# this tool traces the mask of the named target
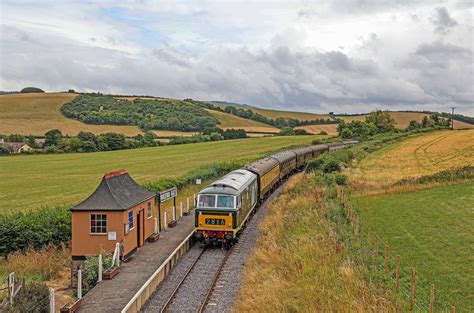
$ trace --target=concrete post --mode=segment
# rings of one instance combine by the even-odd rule
[[[187,197],[187,204],[186,209],[187,207],[187,212],[189,212],[190,208],[190,204],[189,197]]]
[[[102,255],[100,254],[99,253],[98,260],[98,282],[101,282],[102,281],[103,265]]]
[[[15,282],[15,273],[13,272],[11,273],[10,273],[8,278],[9,296],[10,304],[13,305],[14,303]]]
[[[78,281],[77,294],[77,298],[80,299],[82,298],[82,267],[80,267],[78,271]]]
[[[183,204],[181,201],[180,206],[180,218],[184,217],[183,216]]]
[[[167,221],[167,213],[165,210],[164,215],[164,227],[166,230],[168,226]]]
[[[172,221],[176,221],[176,208],[174,205],[172,208]]]
[[[120,245],[117,241],[116,245],[116,249],[117,253],[116,255],[117,261],[117,267],[120,267]]]
[[[154,219],[154,233],[157,234],[158,234],[159,230],[158,229],[158,222],[156,216]]]
[[[52,288],[50,288],[50,313],[55,313],[55,290]]]

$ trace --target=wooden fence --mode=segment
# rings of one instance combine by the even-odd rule
[[[390,246],[383,242],[375,232],[369,227],[363,223],[349,202],[345,193],[340,187],[336,187],[336,194],[337,198],[342,205],[345,211],[345,215],[350,228],[351,239],[350,243],[355,250],[359,252],[359,261],[367,264],[370,269],[384,274],[401,299],[407,306],[408,310],[417,311],[433,312],[436,310],[447,312],[455,313],[455,306],[450,304],[440,294],[436,294],[435,285],[424,279],[417,273],[415,268],[404,267],[400,256],[391,254]]]

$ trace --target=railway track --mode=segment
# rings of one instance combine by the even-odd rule
[[[232,250],[226,250],[210,248],[201,248],[196,246],[191,249],[200,249],[200,251],[185,271],[181,277],[178,284],[168,293],[167,298],[160,301],[144,311],[175,312],[202,312],[205,310],[221,272]]]
[[[187,252],[161,284],[141,311],[148,312],[226,312],[230,309],[239,289],[241,279],[246,260],[256,239],[258,232],[258,224],[265,214],[268,205],[281,191],[280,185],[264,202],[252,217],[240,236],[238,242],[229,250],[223,250],[219,248],[200,248],[197,244]]]

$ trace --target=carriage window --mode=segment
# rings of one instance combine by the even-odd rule
[[[232,196],[223,196],[219,195],[218,198],[217,203],[217,207],[224,208],[233,208],[234,206],[234,197]]]
[[[200,195],[199,198],[198,206],[201,207],[215,207],[215,195]]]

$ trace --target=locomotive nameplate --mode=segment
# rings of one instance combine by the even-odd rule
[[[206,218],[205,220],[205,224],[210,225],[225,225],[225,221],[224,219],[210,218]]]

